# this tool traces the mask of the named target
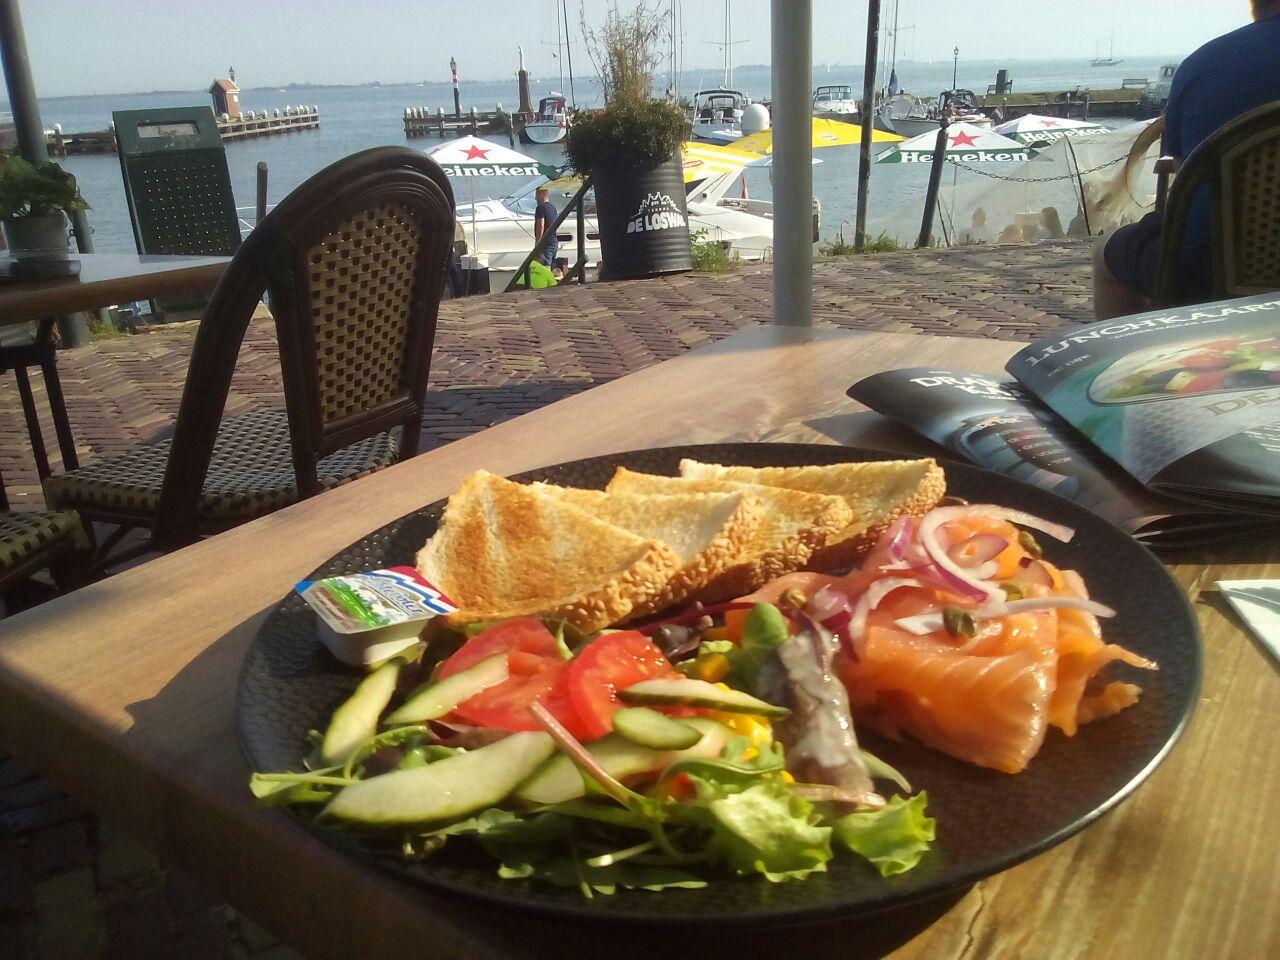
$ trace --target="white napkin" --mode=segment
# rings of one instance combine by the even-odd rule
[[[1239,616],[1244,620],[1275,659],[1280,662],[1280,580],[1244,580],[1218,581],[1217,585]]]

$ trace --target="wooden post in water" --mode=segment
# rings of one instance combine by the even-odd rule
[[[941,120],[935,145],[920,232],[916,248],[926,247],[930,244],[932,227],[935,215],[937,199],[945,157],[948,123],[945,117]]]
[[[266,215],[267,201],[268,167],[267,162],[259,161],[256,166],[256,199],[255,224],[261,222]]]
[[[856,252],[861,252],[865,245],[865,229],[871,159],[871,145],[873,134],[874,108],[874,88],[877,65],[880,12],[880,0],[869,0],[863,91],[861,110],[861,140],[859,150],[859,169],[856,208],[854,245]]]

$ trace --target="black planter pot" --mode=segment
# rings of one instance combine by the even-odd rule
[[[692,270],[692,256],[681,159],[678,155],[651,170],[624,163],[596,163],[592,175],[596,197],[602,259],[601,280],[633,279]]]

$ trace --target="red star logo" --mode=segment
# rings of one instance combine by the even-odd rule
[[[970,146],[977,146],[972,135],[962,131],[950,138],[951,147]]]
[[[465,159],[487,159],[487,154],[490,148],[481,148],[475,145],[470,145],[467,150]]]
[[[1055,120],[1042,120],[1042,126],[1046,128],[1060,126]]]

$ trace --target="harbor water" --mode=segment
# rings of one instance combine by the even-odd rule
[[[407,106],[453,109],[449,83],[347,87],[299,87],[242,90],[243,109],[269,111],[287,106],[318,105],[320,128],[226,143],[226,153],[237,205],[250,217],[255,198],[255,164],[264,160],[269,166],[269,200],[272,204],[321,168],[360,149],[396,143],[426,150],[440,141],[433,138],[405,138],[402,112]],[[1156,78],[1160,65],[1177,57],[1132,58],[1117,66],[1093,69],[1087,60],[1037,61],[1010,60],[959,64],[958,85],[983,94],[1001,66],[1012,71],[1015,92],[1117,88],[1126,77]],[[112,154],[71,156],[59,161],[77,177],[83,194],[92,206],[89,217],[98,251],[134,251],[118,158]],[[45,127],[59,123],[65,133],[105,129],[114,110],[209,104],[208,93],[195,91],[44,99],[40,105]],[[830,239],[842,229],[849,240],[855,205],[858,154],[857,146],[823,148],[814,153],[823,162],[814,168],[814,191],[822,206],[822,235]],[[929,165],[873,165],[869,208],[872,222],[883,222],[884,214],[925,191]],[[932,96],[951,85],[952,62],[898,64],[901,87],[916,96]],[[462,90],[463,107],[491,111],[498,102],[510,111],[517,103],[515,77],[509,81],[465,83]],[[742,67],[735,72],[735,85],[757,100],[769,95],[768,67]],[[847,83],[861,90],[861,66],[815,66],[813,85]],[[689,71],[680,78],[681,95],[691,97],[701,86],[718,86],[719,73]],[[769,199],[769,169],[755,169],[744,175],[749,196]],[[599,88],[591,78],[576,78],[574,89],[578,106],[599,106]],[[562,163],[561,145],[517,145],[519,149],[547,163]],[[502,196],[520,186],[523,181],[496,178],[477,187],[490,196]],[[558,86],[558,80],[534,80],[534,100]],[[953,173],[962,181],[976,175],[962,170]],[[993,173],[1005,165],[985,164]]]

